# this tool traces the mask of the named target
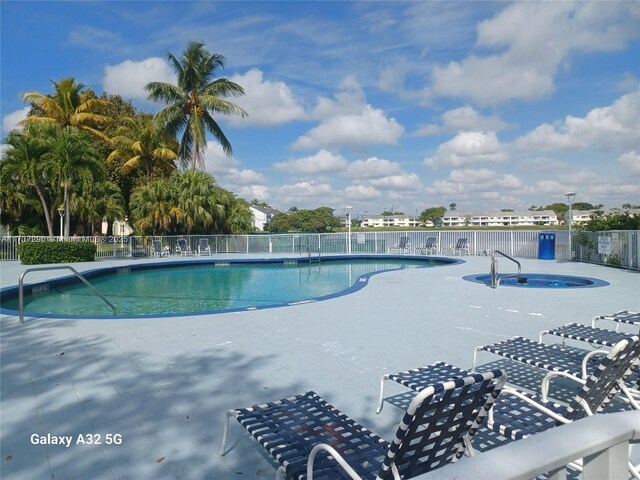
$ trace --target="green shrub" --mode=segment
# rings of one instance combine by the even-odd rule
[[[52,241],[48,242],[25,242],[18,245],[18,254],[22,264],[32,265],[37,264],[64,263],[91,261],[95,260],[96,249],[96,245],[89,242],[77,242]]]

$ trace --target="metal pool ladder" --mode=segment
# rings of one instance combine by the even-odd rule
[[[491,255],[491,268],[490,266],[491,283],[489,286],[494,289],[498,287],[500,283],[501,279],[508,278],[519,278],[521,271],[521,264],[516,260],[512,257],[504,253],[499,250],[494,250]],[[518,268],[517,274],[511,274],[498,277],[498,273],[497,269],[498,263],[496,258],[496,254],[502,255],[504,257],[510,260],[516,264]]]
[[[116,314],[116,307],[94,286],[82,275],[72,267],[67,265],[62,266],[46,267],[37,267],[29,268],[22,272],[19,278],[19,315],[20,323],[24,323],[24,311],[23,288],[24,278],[27,273],[35,271],[64,270],[70,270],[85,284],[91,289],[106,303],[111,307],[114,317]]]

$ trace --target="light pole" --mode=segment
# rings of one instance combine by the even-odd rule
[[[350,206],[346,206],[345,209],[347,213],[347,224],[348,228],[347,245],[347,253],[351,255],[351,217],[350,210],[353,208]]]
[[[58,208],[57,211],[59,213],[60,219],[60,240],[62,240],[64,239],[63,230],[63,221],[65,213],[63,208]]]
[[[569,242],[569,251],[570,261],[573,257],[572,250],[572,204],[576,194],[575,192],[567,192],[564,194],[567,198],[569,206],[568,217]]]

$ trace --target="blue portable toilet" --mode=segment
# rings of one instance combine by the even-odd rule
[[[538,259],[547,260],[555,260],[555,233],[551,233],[541,232],[539,234],[539,238]]]

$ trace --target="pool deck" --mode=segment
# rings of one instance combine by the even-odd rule
[[[521,260],[524,273],[546,273],[595,277],[610,282],[606,287],[571,289],[528,289],[505,287],[495,289],[462,280],[464,275],[489,273],[490,257],[463,257],[466,263],[436,268],[403,270],[374,275],[364,289],[326,301],[272,309],[174,318],[86,320],[60,320],[27,317],[22,325],[16,316],[1,316],[0,358],[0,477],[7,480],[62,479],[272,479],[276,470],[256,442],[234,421],[231,426],[230,451],[224,458],[219,453],[225,410],[281,398],[312,390],[382,437],[391,439],[403,412],[388,402],[380,415],[374,414],[380,375],[442,360],[464,368],[471,368],[473,347],[519,335],[537,339],[539,331],[571,322],[590,324],[592,316],[623,310],[640,311],[640,273],[600,266],[568,262]],[[1,262],[1,287],[17,285],[20,273],[28,267],[15,262]],[[32,444],[32,434],[73,437],[71,446]],[[102,266],[125,265],[153,260],[121,259],[72,265],[82,272]],[[35,272],[27,277],[30,283],[66,272]],[[386,397],[406,392],[400,385],[388,384]],[[509,261],[502,258],[499,271],[513,271]],[[119,435],[123,442],[107,444],[107,434]],[[100,434],[100,445],[91,445],[89,434]],[[248,258],[238,254],[213,256],[217,259]],[[494,361],[498,358],[481,354],[480,363]],[[81,434],[86,444],[76,443]]]

